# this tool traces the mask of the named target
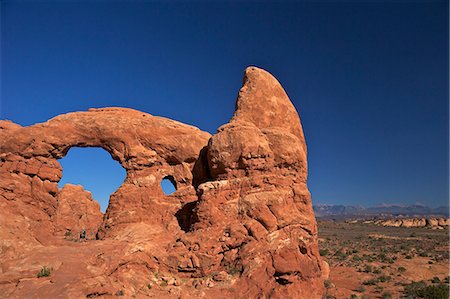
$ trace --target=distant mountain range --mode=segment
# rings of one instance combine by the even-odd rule
[[[449,206],[444,206],[436,208],[432,208],[422,205],[383,205],[372,207],[353,206],[337,205],[319,204],[313,206],[314,211],[317,218],[341,218],[364,217],[377,217],[406,216],[410,217],[415,216],[438,216],[449,217]]]

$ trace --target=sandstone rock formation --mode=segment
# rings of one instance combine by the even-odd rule
[[[382,226],[401,227],[428,227],[434,229],[442,229],[450,225],[450,219],[446,218],[400,218],[396,219],[380,220],[375,223]]]
[[[250,66],[245,72],[244,83],[238,95],[234,117],[213,136],[192,126],[130,109],[120,108],[104,108],[61,115],[41,124],[23,127],[8,121],[0,121],[0,264],[0,292],[11,298],[31,297],[72,298],[123,295],[128,296],[173,298],[321,298],[329,267],[320,258],[317,241],[317,227],[306,182],[307,176],[306,145],[300,120],[294,107],[278,81],[266,71]],[[111,197],[106,213],[102,216],[90,195],[80,187],[69,186],[59,189],[57,184],[62,174],[58,159],[63,158],[71,147],[102,147],[128,172],[125,181]],[[97,231],[97,240],[81,243],[66,240],[61,235],[68,229],[79,230],[83,225]],[[158,184],[167,176],[175,183],[177,191],[167,197]],[[36,278],[36,274],[44,264],[54,270],[49,278]]]
[[[103,219],[103,215],[100,210],[100,206],[98,202],[94,201],[90,192],[83,189],[83,187],[69,184],[66,184],[58,193],[56,197],[57,203],[55,219],[55,225],[56,233],[64,234],[66,236],[72,236],[81,230],[85,230],[87,234],[87,238],[95,238]]]

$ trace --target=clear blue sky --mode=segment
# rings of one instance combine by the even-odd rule
[[[176,3],[166,4],[137,1],[119,2],[80,2],[72,1],[44,2],[2,1],[1,8],[1,117],[25,125],[41,122],[62,113],[106,106],[125,106],[192,124],[212,133],[231,117],[245,66],[255,65],[268,70],[280,80],[300,114],[307,139],[310,170],[309,184],[314,203],[359,204],[367,206],[385,203],[412,204],[418,202],[432,206],[446,205],[448,201],[448,1],[407,1],[360,3],[263,3]],[[86,186],[98,200],[105,200],[115,187],[107,191],[101,185],[119,186],[124,177],[117,163],[106,155],[99,174],[82,168],[72,149],[63,162],[65,181],[77,183],[77,177],[82,177],[93,186]],[[90,166],[105,153],[94,151]],[[98,180],[99,176],[106,178],[103,183]]]

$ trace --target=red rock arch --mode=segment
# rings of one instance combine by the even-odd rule
[[[212,136],[193,127],[163,118],[124,108],[106,108],[66,114],[54,118],[45,123],[23,128],[10,122],[0,121],[0,201],[1,207],[0,232],[20,237],[10,243],[17,247],[40,243],[46,245],[56,228],[54,219],[58,209],[56,198],[60,191],[56,185],[61,177],[61,167],[57,160],[65,155],[71,146],[102,147],[127,170],[127,176],[124,182],[111,197],[108,210],[98,233],[98,237],[121,244],[126,252],[113,253],[105,261],[120,260],[113,273],[118,282],[127,281],[136,273],[149,274],[149,269],[161,270],[187,279],[212,277],[219,273],[224,277],[237,274],[232,284],[198,290],[184,287],[188,297],[217,297],[217,295],[234,298],[262,297],[285,298],[322,298],[324,278],[328,275],[327,265],[321,260],[318,249],[317,228],[312,208],[311,198],[306,184],[307,174],[306,145],[299,116],[284,90],[275,78],[265,71],[251,66],[245,71],[244,84],[239,93],[234,116]],[[174,176],[178,190],[169,197],[164,196],[158,183],[167,175]],[[100,292],[96,287],[88,293],[79,291],[77,298]],[[110,277],[112,272],[104,272],[102,277]],[[182,220],[181,227],[177,221],[177,213]],[[138,272],[126,268],[131,264]],[[170,293],[154,293],[163,296]],[[188,204],[195,201],[195,207]]]
[[[64,157],[72,147],[100,147],[110,153],[112,158],[120,163],[126,171],[126,180],[111,197],[101,236],[106,236],[108,230],[117,225],[146,220],[150,221],[156,218],[149,211],[167,218],[168,210],[174,214],[179,206],[187,200],[195,199],[195,191],[192,186],[192,169],[201,149],[207,142],[210,135],[194,127],[160,117],[155,117],[139,111],[123,108],[103,108],[80,112],[70,113],[56,117],[45,123],[22,127],[5,121],[1,122],[1,150],[0,155],[1,169],[0,178],[2,185],[13,184],[9,187],[5,186],[0,196],[16,200],[16,210],[30,209],[34,206],[38,206],[37,220],[41,223],[38,235],[50,233],[54,230],[51,219],[57,214],[56,197],[59,191],[57,185],[62,175],[62,169],[58,159]],[[164,211],[158,206],[160,200],[164,195],[159,187],[160,180],[167,175],[174,177],[178,187],[178,192],[189,196],[177,197],[170,207],[165,207]]]

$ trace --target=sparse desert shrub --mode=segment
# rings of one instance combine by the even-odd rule
[[[43,277],[47,277],[51,275],[52,270],[53,269],[46,266],[43,266],[39,272],[38,272],[37,276],[38,278]]]
[[[352,261],[357,262],[361,261],[362,260],[360,256],[356,255],[355,254],[352,258]]]
[[[242,269],[236,266],[232,265],[233,266],[229,266],[227,270],[227,273],[231,275],[235,275],[240,274]]]
[[[406,254],[405,259],[412,259],[412,256],[411,255],[407,255]]]
[[[447,285],[442,284],[437,286],[433,285],[426,286],[425,282],[414,282],[409,285],[405,286],[405,292],[406,298],[413,298],[436,299],[449,299],[449,290]]]
[[[328,289],[332,287],[332,283],[331,280],[328,279],[324,281],[324,286],[327,290]]]
[[[390,292],[386,292],[382,294],[382,299],[392,299],[392,294]]]
[[[364,285],[376,285],[378,281],[377,279],[368,279],[370,280],[366,280],[361,283]]]
[[[363,272],[367,273],[371,273],[373,270],[372,266],[370,265],[366,265]]]
[[[350,299],[358,299],[358,296],[355,294],[351,294]]]
[[[405,268],[401,266],[402,267],[398,267],[398,271],[401,273],[404,273],[406,270],[406,268]]]
[[[319,252],[321,256],[327,256],[329,254],[329,250],[327,249],[321,249]]]
[[[71,230],[66,230],[65,234],[63,235],[67,237],[68,237],[72,235]]]
[[[348,255],[345,253],[340,249],[334,254],[337,259],[340,260],[344,260],[346,259]]]
[[[426,283],[424,281],[420,281],[418,282],[413,282],[408,285],[405,285],[404,290],[405,295],[410,297],[416,295],[419,290],[423,289],[426,287]]]
[[[433,277],[431,280],[432,283],[440,283],[440,281],[439,277]]]
[[[394,259],[388,256],[384,253],[380,253],[377,257],[377,258],[380,262],[387,263],[392,263],[390,264],[394,263]]]
[[[390,276],[382,275],[383,276],[379,276],[378,279],[379,282],[386,282],[391,280],[391,277]]]
[[[358,293],[362,293],[366,291],[365,287],[362,285],[361,285],[354,291],[360,292]]]

